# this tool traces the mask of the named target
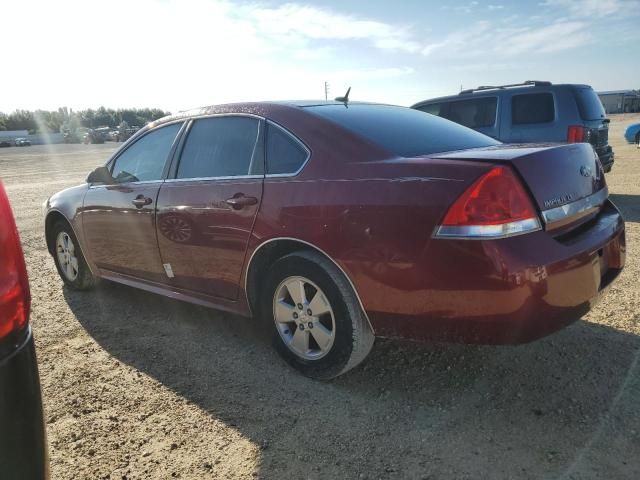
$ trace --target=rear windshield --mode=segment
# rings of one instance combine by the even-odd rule
[[[577,88],[574,90],[580,114],[583,120],[595,120],[605,118],[605,111],[599,98],[592,88]]]
[[[384,105],[353,104],[346,107],[340,104],[305,107],[311,112],[333,122],[382,147],[396,155],[404,157],[411,157],[449,151],[492,146],[500,143],[487,136],[465,127],[433,115],[409,108]]]

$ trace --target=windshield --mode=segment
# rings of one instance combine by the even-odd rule
[[[442,118],[416,110],[398,106],[367,104],[353,104],[346,107],[340,104],[318,105],[305,108],[315,114],[331,121],[382,147],[396,155],[404,157],[412,157],[449,151],[492,146],[500,143],[487,136],[465,127]]]
[[[580,114],[583,120],[595,120],[605,118],[605,111],[601,102],[594,90],[588,87],[586,88],[576,88],[575,93]]]

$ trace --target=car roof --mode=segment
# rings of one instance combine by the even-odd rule
[[[243,102],[213,105],[186,110],[162,118],[149,123],[141,130],[146,130],[163,124],[195,117],[219,114],[251,114],[267,118],[269,118],[271,113],[285,109],[303,109],[307,107],[316,107],[345,105],[344,102],[329,100],[282,100],[278,101]],[[347,106],[364,105],[386,105],[381,103],[369,102],[363,102],[349,101]],[[398,106],[398,108],[407,108],[403,107]]]
[[[333,100],[284,100],[280,101],[260,102],[261,103],[269,103],[281,105],[285,105],[295,107],[302,107],[300,108],[309,107],[323,106],[334,105],[344,105],[344,102]],[[347,105],[370,104],[374,104],[374,102],[349,101]]]
[[[519,93],[523,91],[533,91],[539,89],[545,89],[584,88],[593,88],[589,85],[583,84],[557,84],[548,83],[544,84],[538,84],[505,86],[485,87],[481,87],[471,90],[465,90],[457,94],[432,98],[420,101],[410,107],[413,108],[426,104],[444,101],[468,99],[474,96],[494,96],[502,92]]]

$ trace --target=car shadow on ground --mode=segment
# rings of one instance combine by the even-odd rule
[[[81,293],[65,290],[66,301],[84,328],[109,354],[155,379],[262,447],[259,478],[287,478],[287,472],[308,470],[307,478],[479,478],[559,476],[583,478],[605,472],[605,478],[632,478],[638,470],[640,423],[636,399],[640,394],[638,358],[640,338],[597,324],[581,321],[552,336],[529,345],[500,347],[431,344],[421,345],[379,339],[365,365],[327,384],[302,377],[281,361],[250,320],[182,303],[130,288],[105,282],[93,292]],[[621,455],[611,454],[609,448],[617,448]]]
[[[640,196],[636,195],[622,194],[611,194],[610,198],[620,210],[626,223],[631,222],[640,223]]]

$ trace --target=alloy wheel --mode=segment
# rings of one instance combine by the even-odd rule
[[[326,296],[318,286],[307,278],[300,276],[293,276],[284,279],[277,288],[273,300],[273,315],[276,327],[281,338],[286,346],[297,356],[306,360],[317,360],[328,354],[332,347],[335,339],[335,318],[333,310]]]
[[[75,253],[75,246],[71,238],[68,233],[63,231],[58,234],[56,241],[56,252],[59,265],[66,278],[70,281],[75,281],[78,276],[78,259]]]

